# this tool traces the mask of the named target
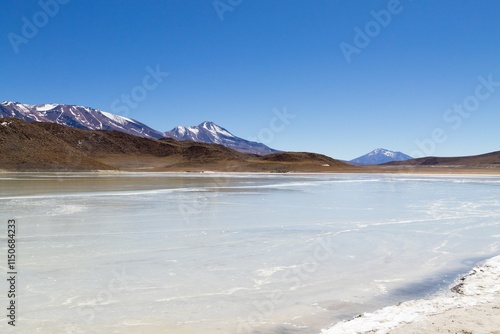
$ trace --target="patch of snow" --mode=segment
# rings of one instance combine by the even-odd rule
[[[137,122],[131,119],[126,117],[120,116],[110,113],[102,111],[98,111],[106,117],[120,124],[125,125],[127,121],[128,122],[137,124]]]
[[[195,127],[188,127],[188,129],[187,127],[188,131],[194,134],[195,134],[196,137],[199,133],[199,129]]]
[[[31,112],[31,110],[24,105],[22,104],[18,104],[17,106],[20,111],[26,114],[32,113]]]
[[[234,135],[233,135],[216,124],[211,122],[204,122],[201,124],[202,128],[203,128],[210,132],[214,137],[219,137],[222,133],[222,135],[230,137],[234,137]]]
[[[212,128],[208,128],[208,129],[206,128],[207,131],[211,133],[214,137],[217,137],[217,132],[216,130]]]
[[[33,119],[38,122],[42,121],[36,111],[37,110],[33,111],[29,108],[34,108],[34,106],[26,105],[18,103],[16,105],[18,111],[19,111],[27,117]]]
[[[396,152],[390,151],[385,150],[385,151],[382,153],[386,156],[394,158],[396,156]]]
[[[92,126],[92,125],[88,120],[85,114],[84,113],[80,113],[81,118],[79,119],[80,121],[81,122],[87,125],[89,128],[94,129],[96,128]]]
[[[368,152],[368,156],[374,156],[382,154],[383,155],[389,157],[394,158],[397,156],[397,152],[392,151],[381,148],[378,148],[369,153]]]
[[[38,111],[46,111],[51,110],[58,106],[57,104],[43,104],[45,105],[37,106],[34,108]]]
[[[180,136],[183,136],[186,132],[186,131],[185,127],[181,126],[177,126],[176,129]]]
[[[59,118],[63,115],[64,111],[64,109],[63,109],[56,119],[55,122],[58,124],[65,124],[63,123],[59,123]]]
[[[95,113],[91,112],[90,113],[92,116],[99,124],[100,125],[96,126],[97,128],[102,130],[103,129],[103,125],[99,118],[99,117],[96,116]]]
[[[214,129],[214,124],[210,122],[202,122],[204,123],[200,124],[202,129],[203,129],[209,132],[212,136],[216,138],[217,136],[217,132],[215,128]],[[200,126],[196,127],[199,128],[200,128]]]
[[[223,130],[225,129],[220,128],[218,131],[219,133],[224,135],[228,137],[235,137],[235,136],[227,131]]]
[[[6,126],[5,127],[11,124],[11,122],[2,122],[0,125],[2,126]]]

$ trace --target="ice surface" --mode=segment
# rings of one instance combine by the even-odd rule
[[[317,333],[333,323],[404,301],[424,297],[448,286],[460,274],[466,273],[479,261],[500,253],[500,178],[483,176],[318,175],[211,174],[58,174],[0,174],[0,208],[3,230],[9,217],[19,221],[19,320],[27,332],[52,333]],[[6,254],[6,234],[0,234],[1,253]],[[0,333],[10,333],[6,322],[0,322]],[[1,279],[0,290],[6,292],[6,282]],[[0,270],[6,272],[5,263],[0,262]]]
[[[327,330],[322,331],[323,334],[340,334],[373,333],[384,334],[401,324],[415,322],[421,320],[431,315],[440,314],[450,309],[463,308],[469,308],[478,304],[486,303],[493,299],[495,295],[500,289],[498,282],[500,275],[500,255],[487,261],[482,265],[475,268],[458,282],[454,283],[456,290],[457,284],[460,284],[460,294],[443,293],[431,299],[412,300],[397,305],[386,307],[373,313],[368,313],[349,321],[339,323]]]

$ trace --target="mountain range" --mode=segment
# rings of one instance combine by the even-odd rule
[[[162,138],[173,138],[179,140],[188,140],[207,143],[220,144],[240,152],[262,155],[279,152],[263,144],[246,140],[232,134],[225,129],[211,122],[204,122],[196,126],[187,127],[179,126],[167,132],[158,131],[136,120],[88,107],[83,106],[59,104],[51,104],[31,105],[5,101],[0,104],[0,117],[8,117],[17,118],[29,122],[43,122],[54,123],[87,130],[114,130],[141,137],[157,139]]]
[[[212,122],[205,121],[197,126],[178,126],[171,130],[164,133],[164,137],[173,138],[179,140],[189,140],[197,142],[211,143],[220,144],[240,152],[264,155],[279,152],[278,150],[274,150],[263,144],[250,141],[237,137],[224,128],[223,128]]]
[[[233,172],[319,172],[334,172],[355,167],[323,155],[304,152],[277,152],[263,156],[238,152],[222,145],[188,141],[180,141],[170,138],[162,138],[158,139],[141,137],[118,131],[81,129],[53,123],[41,122],[29,122],[14,118],[0,118],[0,171],[74,171],[97,170],[148,171],[172,171],[195,172],[210,171]]]
[[[414,158],[401,152],[388,150],[383,148],[378,148],[366,154],[354,159],[349,161],[351,163],[355,165],[374,165],[386,163],[394,161],[404,161],[409,160]]]
[[[354,166],[320,154],[304,152],[283,152],[271,153],[263,156],[238,152],[222,145],[188,141],[179,141],[172,138],[147,138],[112,130],[88,130],[47,122],[24,121],[16,118],[0,118],[0,171],[73,171],[96,170],[149,171],[172,171],[195,172],[213,171],[228,172],[337,172],[415,173],[429,172],[444,173],[500,173],[500,151],[476,156],[458,157],[428,157],[368,166]]]
[[[135,160],[139,155],[144,168],[158,169],[172,168],[211,167],[204,163],[196,165],[203,161],[212,161],[214,169],[221,170],[218,160],[226,166],[228,161],[233,161],[239,170],[292,170],[326,171],[332,168],[349,168],[347,164],[325,156],[311,153],[281,152],[268,147],[264,144],[253,142],[237,137],[227,130],[211,122],[204,122],[196,126],[178,126],[167,132],[158,131],[136,120],[88,107],[72,105],[56,104],[28,105],[15,102],[1,102],[0,107],[0,148],[3,152],[0,167],[16,170],[42,170],[51,169],[53,164],[69,170],[81,168],[74,165],[72,159],[76,157],[78,161],[86,161],[84,169],[122,169],[121,163],[114,160],[126,161],[125,167],[134,169],[140,163]],[[500,151],[475,156],[461,157],[427,157],[414,159],[403,153],[380,148],[346,163],[379,170],[400,170],[406,168],[413,170],[417,167],[467,168],[497,170],[500,165]],[[61,160],[65,152],[71,152],[65,155],[71,157]],[[62,135],[67,142],[60,142]],[[95,156],[101,157],[95,161]]]
[[[7,101],[0,103],[0,117],[11,117],[20,119],[29,122],[46,122],[59,124],[81,129],[96,130],[114,130],[142,137],[151,138],[160,138],[164,137],[163,133],[153,129],[144,124],[132,119],[102,111],[93,108],[73,105],[55,104],[30,105]]]

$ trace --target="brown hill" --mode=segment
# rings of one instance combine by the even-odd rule
[[[26,171],[35,171],[56,170],[60,171],[79,170],[94,170],[98,169],[105,170],[114,169],[113,167],[97,161],[76,149],[63,140],[49,133],[39,126],[16,119],[5,119],[0,119],[0,163],[0,169]]]
[[[454,167],[477,168],[500,168],[500,151],[490,153],[472,156],[454,157],[427,157],[419,158],[398,162],[392,162],[384,164],[386,166],[423,166],[446,167]]]
[[[315,161],[320,162],[326,165],[343,167],[347,164],[324,155],[314,153],[302,152],[281,152],[277,153],[269,154],[261,158],[265,161],[288,162]]]
[[[18,119],[5,118],[0,120],[0,169],[16,171],[66,171],[89,170],[123,170],[134,171],[141,170],[164,171],[201,171],[205,170],[224,171],[265,171],[276,172],[299,171],[337,171],[351,166],[320,154],[287,152],[261,156],[237,152],[221,145],[169,139],[151,139],[134,136],[116,131],[82,130],[52,123],[28,123]]]

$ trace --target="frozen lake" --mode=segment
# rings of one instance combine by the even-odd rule
[[[488,176],[357,175],[171,174],[127,174],[107,175],[85,174],[0,174],[1,254],[6,259],[7,219],[18,221],[18,324],[14,332],[5,319],[0,322],[1,333],[289,333],[317,333],[334,322],[401,301],[423,297],[445,287],[461,273],[467,272],[477,261],[500,254],[500,177]],[[1,308],[7,307],[7,282],[3,277],[0,284]],[[4,259],[0,264],[2,277],[6,276],[7,267]]]

